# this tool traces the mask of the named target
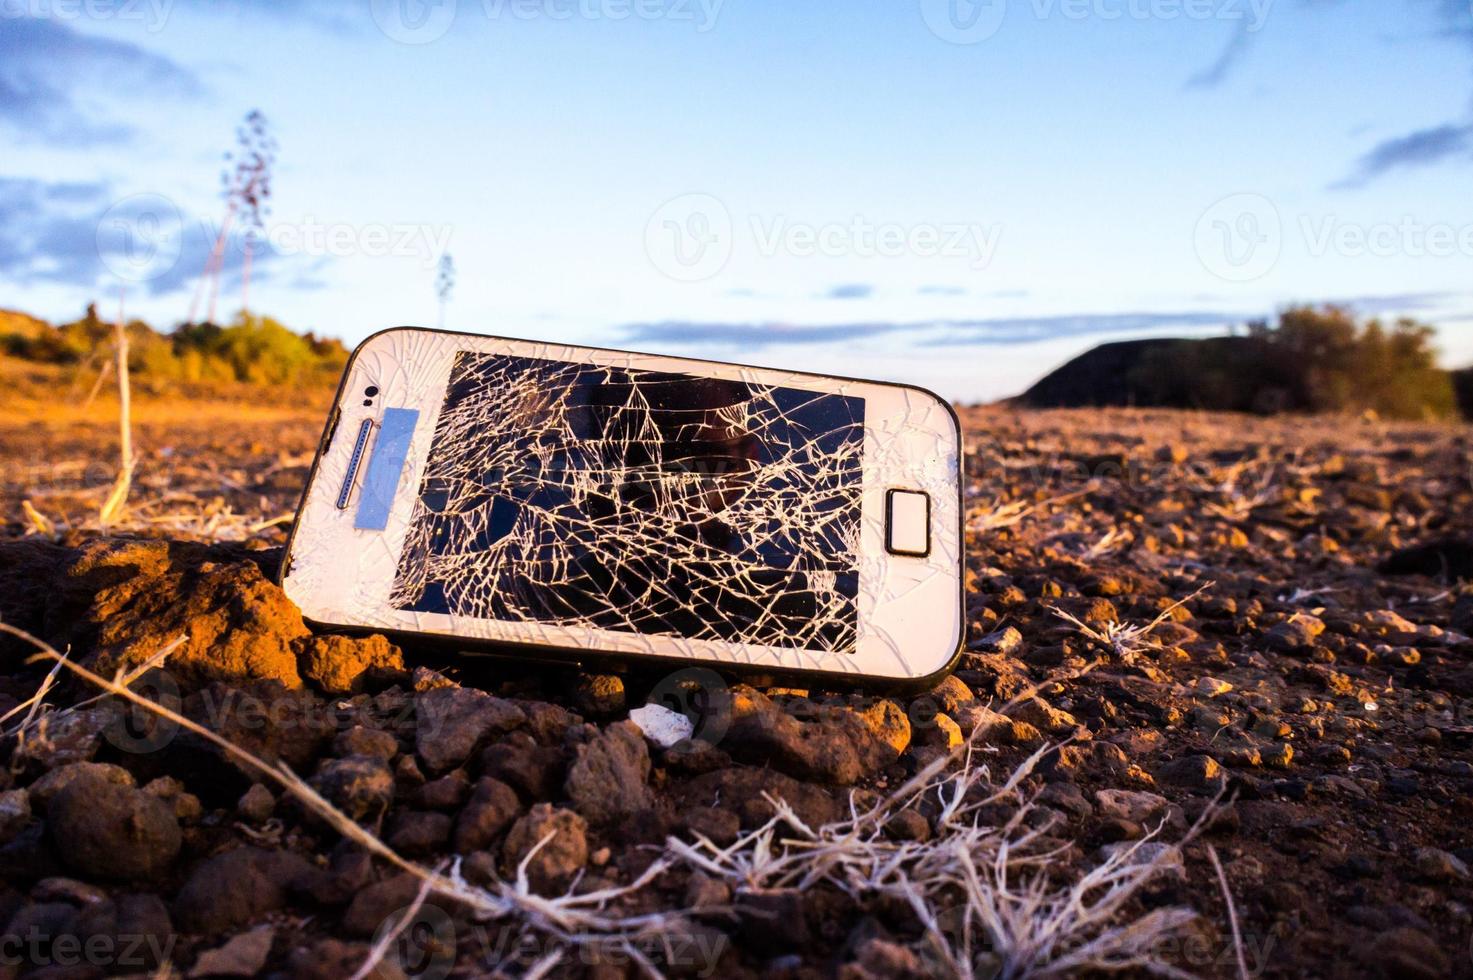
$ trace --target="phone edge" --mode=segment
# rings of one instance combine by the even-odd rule
[[[952,672],[956,667],[966,647],[967,621],[966,613],[965,450],[961,420],[953,405],[934,391],[914,384],[757,366],[738,362],[655,354],[648,352],[568,343],[563,345],[637,356],[679,357],[683,360],[762,371],[778,371],[805,376],[906,389],[926,395],[945,408],[956,434],[957,451],[958,633],[956,648],[938,669],[917,677],[896,677],[790,667],[753,667],[731,662],[640,654],[595,652],[600,659],[613,664],[646,662],[699,666],[736,675],[757,674],[823,681],[841,686],[857,686],[865,682],[899,692],[925,691]],[[403,325],[380,329],[364,338],[351,351],[332,399],[328,415],[307,478],[301,490],[275,581],[285,591],[292,551],[308,490],[312,487],[320,463],[340,420],[342,395],[360,352],[376,339],[391,332],[410,331],[529,343],[551,343],[543,340]],[[442,634],[328,623],[303,617],[311,625],[348,632],[381,633],[392,638],[405,637],[421,642],[456,642],[461,639]],[[588,651],[555,645],[479,641],[482,645],[513,650],[552,651],[562,661],[579,662]]]

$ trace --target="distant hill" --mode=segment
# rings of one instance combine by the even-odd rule
[[[1058,367],[1014,400],[1030,407],[1081,407],[1114,406],[1172,407],[1264,413],[1283,411],[1320,412],[1375,412],[1387,418],[1438,418],[1473,415],[1473,369],[1455,374],[1437,368],[1430,327],[1405,319],[1387,328],[1374,319],[1361,324],[1345,309],[1297,307],[1284,310],[1277,324],[1250,323],[1247,335],[1196,339],[1160,338],[1102,344]]]
[[[54,329],[45,321],[19,311],[0,309],[0,337],[12,337],[21,338],[27,342],[36,340]]]
[[[1161,338],[1113,342],[1099,345],[1058,367],[1025,391],[1017,400],[1031,407],[1078,407],[1155,406],[1168,404],[1174,400],[1161,391],[1158,381],[1146,370],[1155,359],[1168,355],[1179,345],[1201,345],[1230,348],[1243,342],[1245,338],[1222,337],[1205,340]],[[1206,407],[1193,404],[1188,400],[1178,407]]]

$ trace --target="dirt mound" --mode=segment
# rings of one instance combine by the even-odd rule
[[[404,666],[398,650],[381,637],[314,636],[282,590],[263,573],[262,562],[274,562],[275,556],[250,555],[245,549],[153,540],[95,541],[74,549],[23,540],[0,542],[0,608],[7,621],[31,630],[57,648],[84,651],[78,660],[104,674],[138,667],[167,647],[170,673],[184,692],[218,681],[275,680],[294,690],[307,681],[328,693],[345,694],[361,687],[364,674],[373,669],[398,670]]]

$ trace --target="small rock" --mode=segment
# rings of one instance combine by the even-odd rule
[[[403,873],[369,885],[357,892],[341,920],[341,929],[347,934],[360,937],[374,936],[391,916],[402,915],[404,911],[416,898],[422,883],[415,875]],[[435,896],[434,902],[443,901],[439,896]]]
[[[353,820],[359,820],[385,812],[393,798],[395,786],[394,778],[386,761],[379,756],[349,756],[345,758],[325,760],[310,781],[314,789]]]
[[[204,811],[198,796],[186,791],[183,782],[171,776],[164,776],[153,780],[142,787],[142,791],[167,803],[172,807],[177,818],[182,822],[192,822],[199,819]]]
[[[574,811],[554,807],[546,803],[539,803],[513,825],[503,846],[503,855],[510,874],[514,875],[523,860],[531,856],[526,869],[528,880],[537,891],[546,894],[567,882],[575,872],[586,864],[589,852],[586,836],[587,822]]]
[[[539,746],[527,735],[519,732],[496,744],[490,746],[481,754],[482,774],[496,777],[511,786],[530,800],[546,800],[557,792],[564,779],[566,764],[562,751],[556,748]]]
[[[370,672],[376,669],[401,671],[405,668],[401,653],[381,633],[362,637],[330,634],[313,636],[302,641],[301,652],[298,661],[302,676],[330,695],[347,695],[361,691]]]
[[[1094,808],[1084,796],[1078,786],[1071,782],[1062,781],[1050,783],[1037,795],[1040,802],[1058,809],[1079,818],[1087,818],[1094,812]]]
[[[731,901],[731,888],[723,881],[711,877],[700,871],[692,872],[688,881],[685,896],[685,907],[695,910],[712,909],[726,906]]]
[[[732,811],[715,807],[693,806],[683,811],[680,818],[681,825],[685,832],[693,838],[702,837],[719,846],[727,846],[736,840],[740,832],[740,818]]]
[[[94,775],[72,780],[51,799],[47,809],[47,826],[52,842],[65,864],[80,873],[115,879],[152,879],[163,873],[173,862],[183,844],[178,820],[169,804],[130,786],[124,786]]]
[[[974,692],[962,681],[954,673],[946,677],[931,690],[929,696],[936,700],[941,710],[948,713],[956,710],[959,706],[976,700]]]
[[[78,907],[103,904],[109,900],[107,891],[100,887],[70,878],[58,877],[41,879],[30,889],[29,897],[35,902],[50,902],[63,901]]]
[[[694,722],[684,714],[658,704],[647,704],[629,713],[629,718],[651,742],[663,748],[669,748],[691,737],[694,731]]]
[[[701,739],[685,739],[674,744],[665,751],[661,760],[666,767],[678,771],[696,775],[730,767],[732,761],[728,753]]]
[[[397,815],[392,823],[387,842],[392,848],[406,855],[417,856],[431,853],[443,847],[450,839],[452,819],[448,814],[430,811],[404,811]]]
[[[526,720],[524,712],[513,703],[470,688],[434,688],[416,696],[416,752],[429,772],[440,773],[463,764],[489,734],[513,730]]]
[[[603,718],[623,712],[625,705],[625,688],[622,680],[618,675],[599,674],[595,675],[580,675],[573,691],[572,697],[574,708],[587,717]]]
[[[1008,626],[981,637],[969,645],[971,649],[1007,655],[1013,654],[1021,648],[1024,639],[1022,633],[1013,626]]]
[[[387,760],[392,760],[399,750],[398,739],[391,733],[359,726],[354,726],[338,734],[333,743],[333,754],[342,757],[357,755],[378,757]]]
[[[648,751],[641,731],[635,723],[626,721],[611,725],[588,742],[577,746],[573,763],[569,766],[564,786],[566,794],[580,814],[596,824],[607,824],[652,806],[652,799],[647,783],[651,767]]]
[[[1290,769],[1294,755],[1293,746],[1287,742],[1275,742],[1262,752],[1262,762],[1269,767],[1279,769]]]
[[[771,766],[799,779],[849,785],[893,762],[897,758],[892,746],[878,738],[854,712],[840,708],[809,710],[801,720],[758,692],[741,686],[731,688],[732,720],[722,744],[739,761]]]
[[[1200,754],[1183,757],[1169,762],[1160,767],[1155,774],[1163,781],[1190,789],[1201,790],[1215,789],[1224,777],[1223,770],[1217,761],[1210,756]]]
[[[184,932],[211,935],[237,929],[268,913],[284,908],[288,904],[291,886],[309,874],[312,868],[303,858],[290,852],[247,846],[217,854],[202,861],[190,874],[175,900],[175,917]]]
[[[899,704],[890,699],[880,699],[855,712],[875,736],[893,748],[897,755],[904,752],[909,746],[912,735],[910,720]]]
[[[1232,684],[1224,680],[1209,676],[1203,676],[1198,679],[1194,686],[1195,691],[1199,696],[1211,698],[1230,692],[1234,689]]]
[[[931,837],[931,827],[925,816],[916,810],[907,808],[897,811],[885,824],[886,835],[895,840],[924,842]]]
[[[921,745],[941,747],[948,750],[963,745],[966,740],[959,724],[946,714],[937,712],[926,719],[919,719],[915,732],[919,737],[915,740]]]
[[[80,762],[67,765],[49,772],[38,779],[28,788],[29,798],[34,811],[45,814],[51,799],[71,782],[79,778],[98,779],[118,786],[135,787],[135,780],[130,773],[117,765],[87,762]]]
[[[222,946],[202,953],[189,973],[190,978],[221,976],[240,977],[254,977],[261,972],[270,953],[276,930],[270,926],[263,926],[233,937]]]
[[[1444,883],[1468,880],[1470,874],[1468,866],[1453,854],[1437,848],[1428,847],[1417,850],[1414,861],[1418,875],[1429,880]]]
[[[470,789],[470,781],[464,771],[457,769],[443,777],[423,784],[414,791],[414,797],[418,805],[430,810],[451,810],[461,805]]]
[[[1057,735],[1069,734],[1079,727],[1077,719],[1069,713],[1054,707],[1036,696],[1024,700],[1013,710],[1012,717],[1028,723],[1045,732]]]
[[[23,789],[14,789],[0,792],[0,844],[9,843],[29,824],[31,817],[31,807],[29,794]]]
[[[470,800],[457,819],[453,834],[454,849],[457,853],[464,854],[487,849],[516,816],[521,806],[515,791],[505,783],[492,777],[483,777],[477,783]]]
[[[1314,641],[1325,631],[1325,624],[1319,618],[1303,613],[1296,613],[1288,619],[1272,627],[1266,635],[1265,640],[1273,649],[1287,653],[1297,653],[1313,646]]]
[[[1171,806],[1170,802],[1160,795],[1148,792],[1116,789],[1103,789],[1094,793],[1101,816],[1130,821],[1143,825],[1152,825],[1166,817]]]

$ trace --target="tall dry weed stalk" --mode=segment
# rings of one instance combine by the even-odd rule
[[[135,462],[131,436],[131,398],[128,362],[129,348],[124,319],[123,302],[120,297],[119,313],[115,325],[115,368],[118,380],[120,439],[120,468],[112,490],[102,506],[99,516],[100,523],[105,527],[109,526],[124,514],[131,485]]]

